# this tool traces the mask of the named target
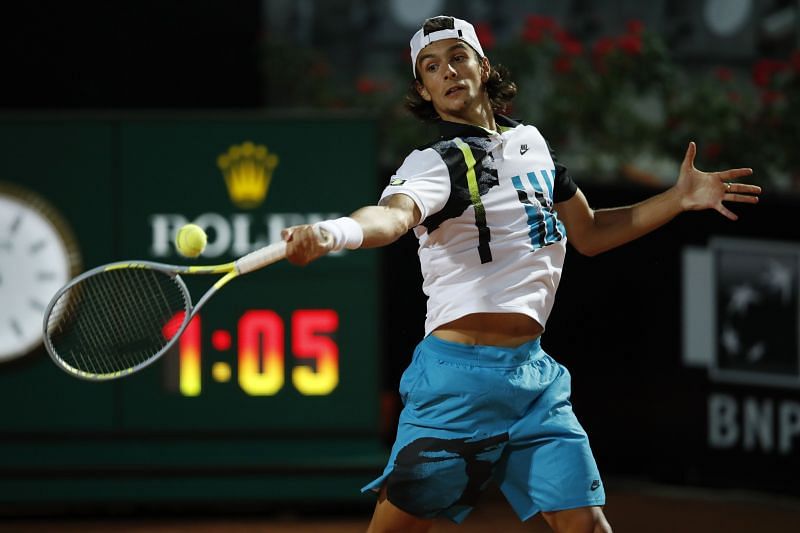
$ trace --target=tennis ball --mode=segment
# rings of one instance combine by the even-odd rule
[[[182,256],[192,258],[198,257],[204,250],[207,242],[207,238],[206,234],[202,228],[195,224],[186,224],[180,228],[177,233],[175,242],[177,250]]]

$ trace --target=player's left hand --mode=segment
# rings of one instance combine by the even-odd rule
[[[680,169],[680,173],[675,188],[680,192],[682,207],[686,210],[714,209],[731,220],[737,220],[738,216],[725,207],[724,202],[734,202],[756,204],[761,190],[759,186],[735,182],[734,180],[752,175],[753,171],[749,168],[732,169],[719,172],[704,172],[695,168],[694,163],[697,150],[695,142],[691,142],[688,148]]]
[[[319,234],[315,231],[312,225],[305,225],[293,226],[282,230],[281,236],[287,243],[287,248],[286,255],[289,262],[295,265],[304,266],[317,259],[325,255],[330,251],[329,247],[320,242]]]

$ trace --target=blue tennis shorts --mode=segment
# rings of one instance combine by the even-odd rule
[[[400,416],[397,438],[383,474],[361,490],[379,491],[385,483],[388,501],[401,509],[420,518],[446,517],[458,523],[464,520],[489,482],[496,481],[518,516],[524,521],[541,511],[553,511],[605,504],[605,493],[586,433],[577,420],[570,403],[570,376],[567,370],[542,350],[538,339],[515,348],[466,345],[445,341],[431,335],[420,342],[400,383],[400,394],[405,406]]]

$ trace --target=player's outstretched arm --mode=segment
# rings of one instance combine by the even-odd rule
[[[316,224],[329,234],[333,241],[332,246],[320,242],[317,233],[312,225],[304,225],[287,228],[283,231],[283,237],[287,244],[287,258],[292,264],[305,265],[333,250],[380,247],[394,242],[419,222],[421,215],[418,207],[408,195],[396,194],[386,198],[380,205],[363,207],[352,213],[349,217],[321,222]]]
[[[761,189],[757,186],[731,181],[752,175],[752,169],[747,168],[733,169],[720,172],[703,172],[695,168],[696,145],[693,141],[688,148],[676,183],[672,188],[635,205],[609,209],[593,210],[580,190],[569,200],[556,204],[557,213],[566,227],[569,240],[578,251],[586,255],[595,255],[631,241],[656,229],[669,221],[681,212],[691,210],[714,209],[733,221],[738,218],[722,202],[757,203]]]

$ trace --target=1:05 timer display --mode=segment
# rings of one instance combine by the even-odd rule
[[[285,385],[285,366],[286,362],[285,335],[286,324],[279,314],[270,310],[251,309],[244,312],[237,322],[237,370],[238,384],[246,394],[254,396],[271,396],[277,394]],[[293,311],[290,320],[291,355],[299,362],[292,368],[291,377],[292,384],[302,395],[317,396],[330,394],[339,383],[339,348],[332,336],[339,328],[339,317],[337,311],[330,309],[305,309]],[[202,391],[202,349],[203,329],[201,316],[197,315],[192,320],[177,343],[179,355],[179,389],[181,396],[198,397]],[[212,344],[217,350],[224,351],[231,347],[231,336],[226,330],[217,330],[212,333]],[[212,368],[212,375],[219,381],[228,381],[231,373],[230,364],[218,362]],[[162,330],[166,338],[171,338],[183,322],[183,313],[177,313]]]

